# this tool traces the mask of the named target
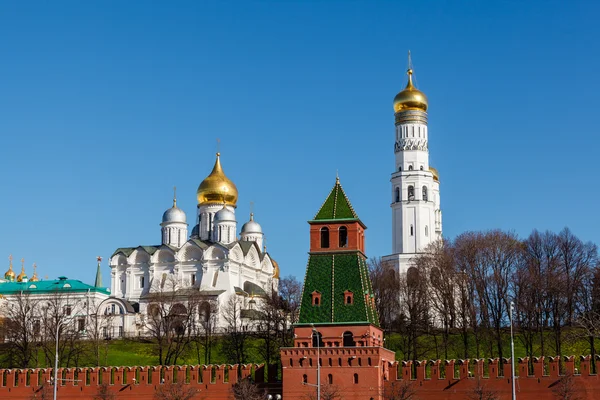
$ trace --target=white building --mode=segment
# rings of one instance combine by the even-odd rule
[[[135,324],[126,328],[128,334],[143,334],[148,315],[152,310],[151,303],[156,300],[156,293],[172,289],[181,293],[181,306],[186,306],[185,294],[192,290],[202,298],[202,309],[216,311],[216,328],[226,328],[222,313],[222,306],[233,296],[237,296],[242,308],[241,317],[247,316],[260,298],[273,290],[277,290],[279,278],[279,267],[263,246],[263,232],[251,213],[249,221],[244,224],[238,237],[235,211],[238,198],[237,188],[225,175],[221,166],[219,152],[213,170],[197,189],[197,213],[192,233],[188,237],[188,224],[186,214],[178,207],[175,198],[172,206],[163,215],[161,225],[161,243],[157,245],[118,248],[110,258],[112,298],[136,310]]]
[[[410,265],[410,260],[425,249],[429,244],[442,238],[442,215],[440,207],[440,185],[438,171],[429,165],[427,116],[428,102],[426,96],[414,86],[412,79],[413,70],[409,68],[407,72],[408,78],[407,86],[394,97],[395,127],[395,168],[391,178],[392,240],[392,248],[393,254],[383,257],[383,261],[394,266],[401,273],[406,272]]]

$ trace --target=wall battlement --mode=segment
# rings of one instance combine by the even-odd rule
[[[231,388],[238,380],[238,375],[242,379],[250,378],[264,388],[271,394],[281,394],[281,383],[276,381],[276,370],[271,369],[268,375],[271,379],[266,379],[264,365],[248,364],[242,365],[147,366],[120,367],[66,368],[59,368],[57,376],[59,381],[58,390],[58,397],[62,399],[92,399],[102,384],[108,384],[111,391],[117,394],[118,398],[125,395],[143,399],[153,399],[154,393],[160,386],[176,382],[182,382],[187,386],[197,389],[198,394],[195,398],[230,399]],[[52,390],[52,368],[39,369],[0,369],[0,398],[23,399],[30,400],[46,386]]]
[[[461,399],[479,385],[498,393],[501,399],[509,399],[511,394],[511,359],[494,359],[452,360],[408,361],[400,362],[396,361],[388,363],[387,387],[398,381],[412,382],[420,399]],[[582,356],[577,359],[573,356],[566,357],[537,357],[531,360],[527,357],[519,358],[515,366],[517,398],[522,399],[550,400],[555,398],[553,391],[565,376],[572,376],[573,386],[584,399],[593,399],[600,390],[600,379],[597,374],[593,374],[593,363],[600,367],[600,357],[593,361],[591,356]]]

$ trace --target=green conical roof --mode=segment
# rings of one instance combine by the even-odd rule
[[[339,178],[336,178],[336,182],[329,195],[314,218],[313,220],[344,220],[353,219],[358,220],[358,217],[348,199],[340,183]]]
[[[366,260],[363,254],[357,251],[356,253],[342,253],[310,254],[305,279],[298,324],[324,323],[331,324],[343,324],[354,323],[379,325],[378,317],[374,302],[373,293]],[[321,300],[319,305],[312,305],[312,295],[315,291],[321,294]],[[352,292],[353,300],[352,304],[346,304],[345,297],[347,291]]]

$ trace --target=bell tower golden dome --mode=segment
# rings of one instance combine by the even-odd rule
[[[16,279],[16,275],[13,269],[12,262],[13,258],[11,254],[9,257],[9,268],[5,274],[4,273],[4,278],[8,281],[12,282],[13,281]]]
[[[197,191],[197,195],[198,205],[213,203],[225,204],[234,207],[236,207],[238,196],[238,192],[235,185],[224,173],[220,161],[220,153],[216,153],[216,161],[212,171],[201,183]]]
[[[395,114],[396,113],[407,110],[418,110],[426,112],[428,107],[428,100],[424,93],[420,91],[414,86],[412,77],[413,73],[412,67],[407,70],[408,80],[407,86],[395,96],[393,105]]]

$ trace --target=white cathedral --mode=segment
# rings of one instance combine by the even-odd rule
[[[405,273],[410,267],[411,259],[425,250],[430,243],[442,239],[442,215],[440,207],[440,185],[438,171],[429,165],[427,113],[428,103],[426,96],[413,85],[413,70],[409,67],[407,72],[408,82],[405,88],[396,95],[393,105],[395,114],[395,168],[391,178],[392,238],[392,248],[393,254],[383,257],[383,262],[394,267],[400,273]]]
[[[277,289],[279,280],[279,267],[263,246],[264,235],[260,226],[250,213],[250,219],[242,227],[238,238],[235,210],[237,205],[238,193],[236,185],[224,175],[218,152],[213,170],[201,183],[197,191],[197,213],[191,235],[188,235],[187,215],[177,205],[175,197],[172,206],[162,216],[160,245],[119,248],[112,255],[109,262],[111,270],[111,297],[122,303],[124,309],[133,310],[130,320],[125,323],[125,334],[143,334],[146,314],[151,311],[152,294],[163,289],[165,281],[175,282],[177,289],[197,290],[204,300],[202,310],[211,309],[216,315],[215,325],[217,329],[226,327],[221,310],[231,296],[238,296],[242,308],[241,317],[252,314],[243,312],[252,309],[260,298]],[[185,298],[181,303],[185,307]]]

